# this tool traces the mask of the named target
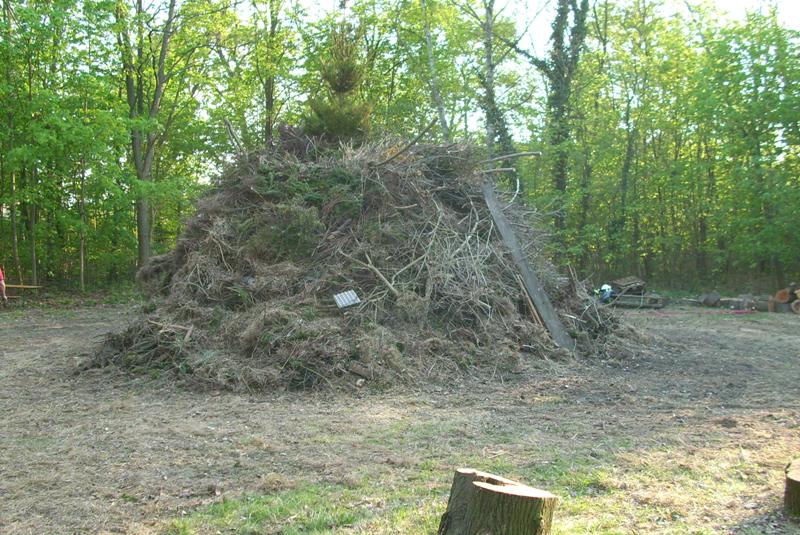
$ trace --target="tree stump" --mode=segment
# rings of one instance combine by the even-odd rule
[[[784,503],[784,510],[786,515],[790,517],[800,517],[800,459],[796,459],[787,465],[785,472],[786,476]]]
[[[796,300],[792,302],[790,306],[792,311],[796,314],[800,314],[800,300]]]
[[[447,508],[441,520],[437,535],[546,535],[550,533],[553,513],[557,500],[551,493],[530,487],[512,480],[491,474],[470,469],[458,469],[454,476]]]
[[[701,303],[705,306],[710,307],[715,307],[719,305],[721,297],[719,293],[715,291],[702,294],[699,299]]]
[[[767,312],[774,311],[774,307],[772,305],[771,297],[767,298],[756,298],[754,302],[754,306],[755,310],[762,312]]]

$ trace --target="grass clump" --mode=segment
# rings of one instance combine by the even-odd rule
[[[275,533],[290,535],[305,533],[330,533],[334,528],[350,526],[365,516],[366,511],[357,506],[359,496],[355,491],[340,487],[316,485],[307,485],[299,488],[262,496],[248,496],[233,500],[225,500],[210,506],[207,510],[184,519],[174,521],[165,532],[170,535],[190,535],[200,530],[224,530],[242,534]]]

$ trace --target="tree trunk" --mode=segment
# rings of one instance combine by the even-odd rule
[[[493,107],[496,103],[494,97],[494,73],[495,67],[493,55],[493,27],[494,19],[493,10],[494,0],[488,0],[484,2],[485,6],[485,19],[483,23],[484,57],[484,70],[483,74],[484,90],[484,109],[486,125],[486,138],[487,156],[491,159],[494,155],[494,149],[496,133],[495,130],[495,120]]]
[[[550,82],[547,98],[547,113],[550,131],[550,147],[555,152],[552,167],[553,184],[559,198],[554,222],[561,241],[564,239],[562,231],[566,229],[566,197],[568,177],[569,155],[568,143],[571,137],[571,127],[569,120],[572,109],[571,97],[573,80],[587,31],[586,20],[589,7],[588,0],[582,0],[579,5],[577,1],[559,0],[556,6],[556,16],[552,26],[550,62],[537,61],[533,63],[543,72]],[[571,13],[572,27],[569,23]]]
[[[770,302],[772,308],[771,312],[782,313],[787,313],[791,312],[791,305],[787,303],[778,303],[773,298]]]
[[[16,178],[13,172],[11,175],[11,199],[9,207],[12,231],[12,251],[14,266],[17,272],[18,281],[20,284],[24,284],[24,280],[21,262],[19,252],[19,235],[17,217],[17,204],[15,198],[15,182]]]
[[[27,212],[28,237],[31,278],[31,284],[38,285],[38,270],[36,234],[38,212],[36,204],[29,204]],[[31,173],[31,180],[27,186],[33,190],[36,180],[36,173],[35,169]]]
[[[770,312],[771,304],[771,298],[762,296],[754,298],[753,305],[755,310],[761,312]]]
[[[783,288],[777,292],[774,296],[775,301],[778,303],[787,303],[791,302],[793,297],[792,292],[789,288]]]
[[[276,112],[275,114],[276,103],[275,99],[276,79],[274,72],[275,68],[269,68],[270,74],[262,79],[264,98],[265,111],[264,116],[264,127],[263,141],[264,145],[268,145],[272,141]],[[280,2],[275,0],[270,0],[269,5],[269,16],[270,16],[268,37],[269,39],[269,47],[271,52],[275,44],[279,23]]]
[[[428,4],[428,0],[423,0],[422,5],[424,13],[424,29],[428,62],[431,77],[430,81],[432,96],[435,105],[439,116],[439,121],[443,136],[446,142],[450,142],[452,139],[446,116],[445,110],[439,87],[439,83],[433,51],[433,46],[430,26]]]
[[[501,153],[508,154],[515,152],[514,145],[503,113],[498,104],[495,89],[495,76],[498,63],[494,54],[494,45],[495,39],[494,26],[496,15],[494,11],[494,0],[484,0],[485,15],[481,22],[483,32],[484,54],[484,68],[479,77],[484,90],[483,97],[481,101],[486,123],[486,141],[488,154],[490,158],[495,155],[496,149],[499,145]],[[503,161],[500,165],[505,168],[513,165],[511,161]]]
[[[447,509],[441,520],[437,535],[547,535],[551,528],[553,512],[557,501],[556,497],[548,492],[532,488],[514,481],[490,474],[470,469],[460,469],[455,472]]]
[[[784,501],[784,510],[786,515],[790,517],[800,517],[800,459],[796,459],[790,462],[785,471],[786,475]]]
[[[166,72],[167,62],[176,14],[177,0],[170,0],[160,33],[160,40],[155,48],[148,42],[147,33],[152,29],[146,27],[146,12],[142,0],[136,0],[134,23],[136,41],[135,48],[131,41],[127,6],[119,3],[114,14],[120,27],[117,39],[121,54],[129,116],[132,121],[146,117],[154,122],[158,118],[169,77]],[[156,146],[164,132],[146,131],[140,126],[133,126],[131,130],[131,151],[134,169],[138,180],[142,182],[150,182]],[[149,201],[145,192],[135,202],[137,224],[138,264],[141,268],[149,257],[151,249],[150,244],[151,225]],[[145,77],[154,75],[152,93],[145,91]],[[152,63],[152,74],[143,67],[147,63]],[[152,54],[147,56],[146,50],[151,50]]]
[[[85,292],[85,256],[86,230],[87,222],[85,200],[85,176],[86,172],[85,157],[82,157],[82,165],[80,183],[80,196],[79,200],[80,220],[81,227],[79,237],[79,250],[80,278],[79,282],[81,294]]]
[[[141,268],[150,257],[150,217],[149,204],[148,200],[144,198],[140,198],[136,202],[137,229],[138,241],[138,267]]]
[[[713,291],[700,295],[699,301],[705,306],[710,307],[714,307],[719,306],[721,297],[718,292]]]
[[[15,191],[16,171],[12,168],[9,174],[10,197],[8,205],[8,209],[10,214],[12,237],[12,252],[14,267],[16,270],[19,283],[23,284],[23,274],[19,255],[17,215],[16,213],[17,203],[15,196]],[[11,2],[8,0],[3,0],[3,18],[5,25],[6,33],[2,36],[6,39],[10,39],[12,24]],[[11,110],[11,101],[5,104],[7,116],[7,132],[11,135],[15,131],[14,124],[14,116]],[[17,85],[11,73],[11,66],[9,63],[5,70],[5,80],[9,87],[13,87]],[[9,137],[9,143],[13,145],[13,137]]]

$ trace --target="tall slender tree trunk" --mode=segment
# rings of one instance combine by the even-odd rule
[[[271,57],[266,61],[267,66],[262,68],[261,59],[256,53],[255,62],[255,72],[261,87],[261,97],[264,108],[263,118],[261,126],[263,144],[272,142],[277,113],[276,106],[276,93],[277,79]],[[267,9],[269,18],[266,35],[268,55],[271,55],[277,42],[280,25],[280,12],[282,0],[269,0]]]
[[[484,0],[484,18],[482,22],[484,51],[484,67],[481,79],[484,91],[482,103],[486,124],[486,146],[489,157],[493,157],[498,151],[503,154],[509,154],[515,152],[514,145],[504,115],[497,102],[495,88],[495,77],[497,64],[494,54],[494,43],[495,39],[494,28],[495,19],[494,6],[494,0]],[[518,175],[514,172],[506,173],[505,177],[513,184]],[[510,161],[501,161],[499,167],[511,168],[514,164]]]
[[[28,238],[31,280],[32,285],[38,285],[39,280],[38,277],[37,247],[36,232],[38,214],[38,210],[35,203],[27,204],[27,212]],[[35,170],[31,172],[33,185],[35,183]],[[31,187],[30,182],[27,187]]]
[[[7,207],[10,213],[12,256],[14,265],[19,283],[24,285],[24,280],[21,262],[19,252],[19,242],[17,216],[16,185],[16,171],[12,168],[8,175],[9,179],[10,199]],[[6,31],[4,38],[10,39],[11,35],[12,21],[11,0],[3,0],[3,14]],[[9,87],[20,87],[15,81],[10,65],[5,65],[5,79]],[[11,103],[7,103],[7,124],[8,132],[13,134],[14,130],[14,116],[11,110]]]
[[[583,151],[584,157],[581,174],[580,185],[580,210],[578,220],[578,231],[580,238],[585,238],[584,233],[587,225],[589,212],[591,203],[591,195],[590,191],[593,168],[591,161],[591,149],[586,145]],[[588,267],[590,262],[589,253],[589,247],[584,246],[579,257],[579,265],[584,268]]]
[[[432,38],[430,26],[430,19],[429,0],[422,0],[423,13],[424,19],[424,28],[427,56],[430,74],[430,82],[432,97],[438,113],[440,126],[445,141],[450,142],[452,139],[444,105],[439,86],[439,81],[434,54]]]
[[[542,59],[518,47],[516,43],[506,42],[546,76],[550,85],[547,96],[547,115],[549,134],[548,138],[551,151],[554,155],[552,161],[552,177],[554,189],[559,198],[554,220],[555,228],[560,231],[564,230],[566,225],[566,195],[567,189],[569,156],[567,144],[571,137],[570,119],[572,86],[587,31],[586,23],[589,6],[588,0],[558,0],[556,4],[556,15],[552,26],[551,45],[548,59]],[[563,233],[559,233],[563,242]]]
[[[175,22],[177,0],[170,0],[167,11],[160,34],[160,41],[153,43],[150,39],[155,32],[145,26],[146,11],[142,0],[136,0],[134,21],[136,42],[135,55],[130,33],[128,7],[121,3],[117,5],[115,16],[120,27],[117,39],[121,52],[126,94],[130,118],[134,120],[147,118],[153,122],[158,118],[168,79],[165,69]],[[131,152],[137,180],[144,183],[150,182],[156,146],[160,138],[160,133],[155,131],[145,131],[139,126],[134,126],[131,130]],[[151,217],[150,203],[146,193],[141,193],[134,203],[137,222],[137,235],[138,267],[143,266],[151,255]],[[153,77],[151,92],[145,90],[145,77]],[[153,56],[147,56],[145,50],[153,50]],[[146,65],[149,60],[152,64]]]
[[[85,292],[85,284],[86,234],[87,219],[86,215],[85,196],[86,164],[85,155],[82,155],[81,162],[80,184],[79,197],[80,226],[79,241],[79,281],[81,294]]]
[[[496,104],[494,96],[494,81],[495,67],[493,54],[494,38],[493,33],[494,16],[493,12],[494,0],[484,0],[485,16],[483,23],[484,59],[484,70],[483,74],[484,88],[484,107],[486,126],[486,145],[488,157],[491,158],[494,156],[495,139],[496,135],[495,128],[494,108]]]
[[[275,109],[276,105],[275,100],[276,77],[272,68],[271,73],[267,76],[264,84],[265,102],[265,115],[266,121],[264,127],[264,136],[265,144],[270,142],[273,137],[273,131],[275,124]],[[279,20],[280,0],[270,0],[269,6],[270,14],[269,36],[270,50],[275,45],[279,24]]]
[[[149,201],[145,198],[140,198],[135,201],[135,206],[137,222],[137,240],[138,266],[141,267],[144,265],[151,255],[151,247],[150,206]]]
[[[14,266],[16,270],[19,283],[24,285],[24,277],[19,252],[19,235],[17,215],[16,190],[16,176],[12,171],[10,179],[10,187],[11,199],[9,207],[11,224],[12,240],[12,251]]]
[[[552,120],[553,124],[551,133],[550,144],[555,153],[552,166],[553,185],[559,197],[558,204],[558,208],[555,212],[555,226],[558,231],[563,231],[566,227],[566,202],[569,158],[568,149],[566,145],[570,138],[569,128],[566,123],[564,106],[558,105],[553,111]]]

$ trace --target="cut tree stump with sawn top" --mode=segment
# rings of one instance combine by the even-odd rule
[[[792,293],[789,288],[785,288],[776,292],[774,296],[775,301],[782,304],[789,303],[791,299]]]
[[[546,535],[550,533],[554,508],[557,502],[557,497],[548,492],[530,487],[515,481],[491,474],[470,469],[463,468],[456,470],[446,511],[442,518],[436,535]]]
[[[513,259],[519,270],[526,290],[530,296],[542,321],[557,345],[573,352],[576,346],[575,341],[566,330],[551,303],[540,281],[527,261],[514,232],[503,212],[496,195],[492,184],[485,180],[482,186],[484,199],[502,239],[512,254]]]
[[[800,314],[800,300],[796,300],[792,302],[790,306],[792,311],[796,314]]]
[[[784,500],[784,511],[787,516],[792,517],[800,517],[800,458],[792,461],[788,464],[785,470],[786,478]]]

